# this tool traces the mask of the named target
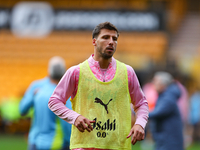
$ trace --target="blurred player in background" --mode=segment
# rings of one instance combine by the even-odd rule
[[[156,72],[153,79],[153,83],[157,92],[158,92],[158,98],[156,102],[156,105],[152,112],[149,113],[150,124],[150,128],[152,133],[153,138],[155,142],[155,150],[183,150],[184,148],[183,133],[183,126],[180,112],[177,103],[181,95],[181,92],[179,87],[172,77],[168,72]]]
[[[144,129],[148,119],[148,104],[142,91],[136,75],[132,67],[116,60],[112,56],[116,50],[119,34],[117,28],[109,22],[105,22],[96,26],[93,32],[92,42],[94,47],[94,53],[84,62],[76,66],[69,68],[57,86],[49,101],[49,108],[57,115],[61,118],[74,125],[72,128],[72,134],[70,142],[70,148],[76,150],[81,150],[93,148],[94,149],[131,149],[131,143],[134,144],[138,141],[143,140],[145,135]],[[131,109],[130,105],[132,102],[137,117],[134,126],[131,128]],[[72,109],[74,110],[71,110],[64,105],[66,101],[71,95]]]
[[[65,121],[58,118],[55,114],[50,111],[48,107],[48,103],[49,99],[53,92],[57,84],[65,72],[66,71],[65,62],[61,57],[55,56],[50,59],[48,69],[48,73],[49,75],[43,79],[35,81],[29,87],[20,103],[20,107],[19,108],[21,115],[23,115],[27,114],[29,110],[33,107],[34,111],[31,128],[29,132],[28,139],[28,145],[29,143],[28,149],[31,150],[35,150],[39,149],[41,150],[46,149],[44,150],[51,149],[63,149],[61,148],[69,149],[69,143],[71,132],[71,125],[66,122]],[[71,108],[71,104],[69,100],[66,105],[67,107]]]

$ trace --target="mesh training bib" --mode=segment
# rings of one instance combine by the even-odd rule
[[[131,126],[131,114],[130,103],[131,101],[128,86],[128,80],[127,69],[125,65],[117,60],[117,65],[116,72],[114,77],[111,81],[107,82],[102,82],[96,79],[90,68],[87,60],[80,64],[80,71],[78,87],[77,93],[73,100],[71,100],[73,110],[77,112],[87,118],[91,120],[95,120],[95,123],[92,124],[93,128],[93,131],[89,132],[85,130],[85,132],[81,132],[74,126],[72,126],[72,131],[70,145],[70,149],[77,148],[95,148],[108,149],[127,150],[131,150],[131,138],[126,138],[130,132]]]

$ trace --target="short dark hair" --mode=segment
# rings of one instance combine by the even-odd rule
[[[100,33],[101,29],[104,29],[113,30],[117,32],[117,36],[119,37],[119,32],[117,28],[112,24],[109,22],[105,22],[98,24],[94,29],[92,35],[93,40],[94,38],[98,37],[98,36]]]

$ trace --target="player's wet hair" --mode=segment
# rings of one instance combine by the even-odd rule
[[[112,24],[109,22],[105,22],[98,24],[94,29],[92,35],[93,40],[95,38],[97,38],[100,33],[101,30],[104,29],[113,30],[117,32],[117,36],[119,37],[119,32],[117,28]]]

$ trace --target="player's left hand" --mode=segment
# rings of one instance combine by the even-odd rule
[[[133,145],[138,141],[140,141],[144,139],[145,135],[144,128],[141,126],[137,124],[135,124],[132,128],[128,136],[126,137],[128,138],[132,136],[132,138],[131,142]]]

